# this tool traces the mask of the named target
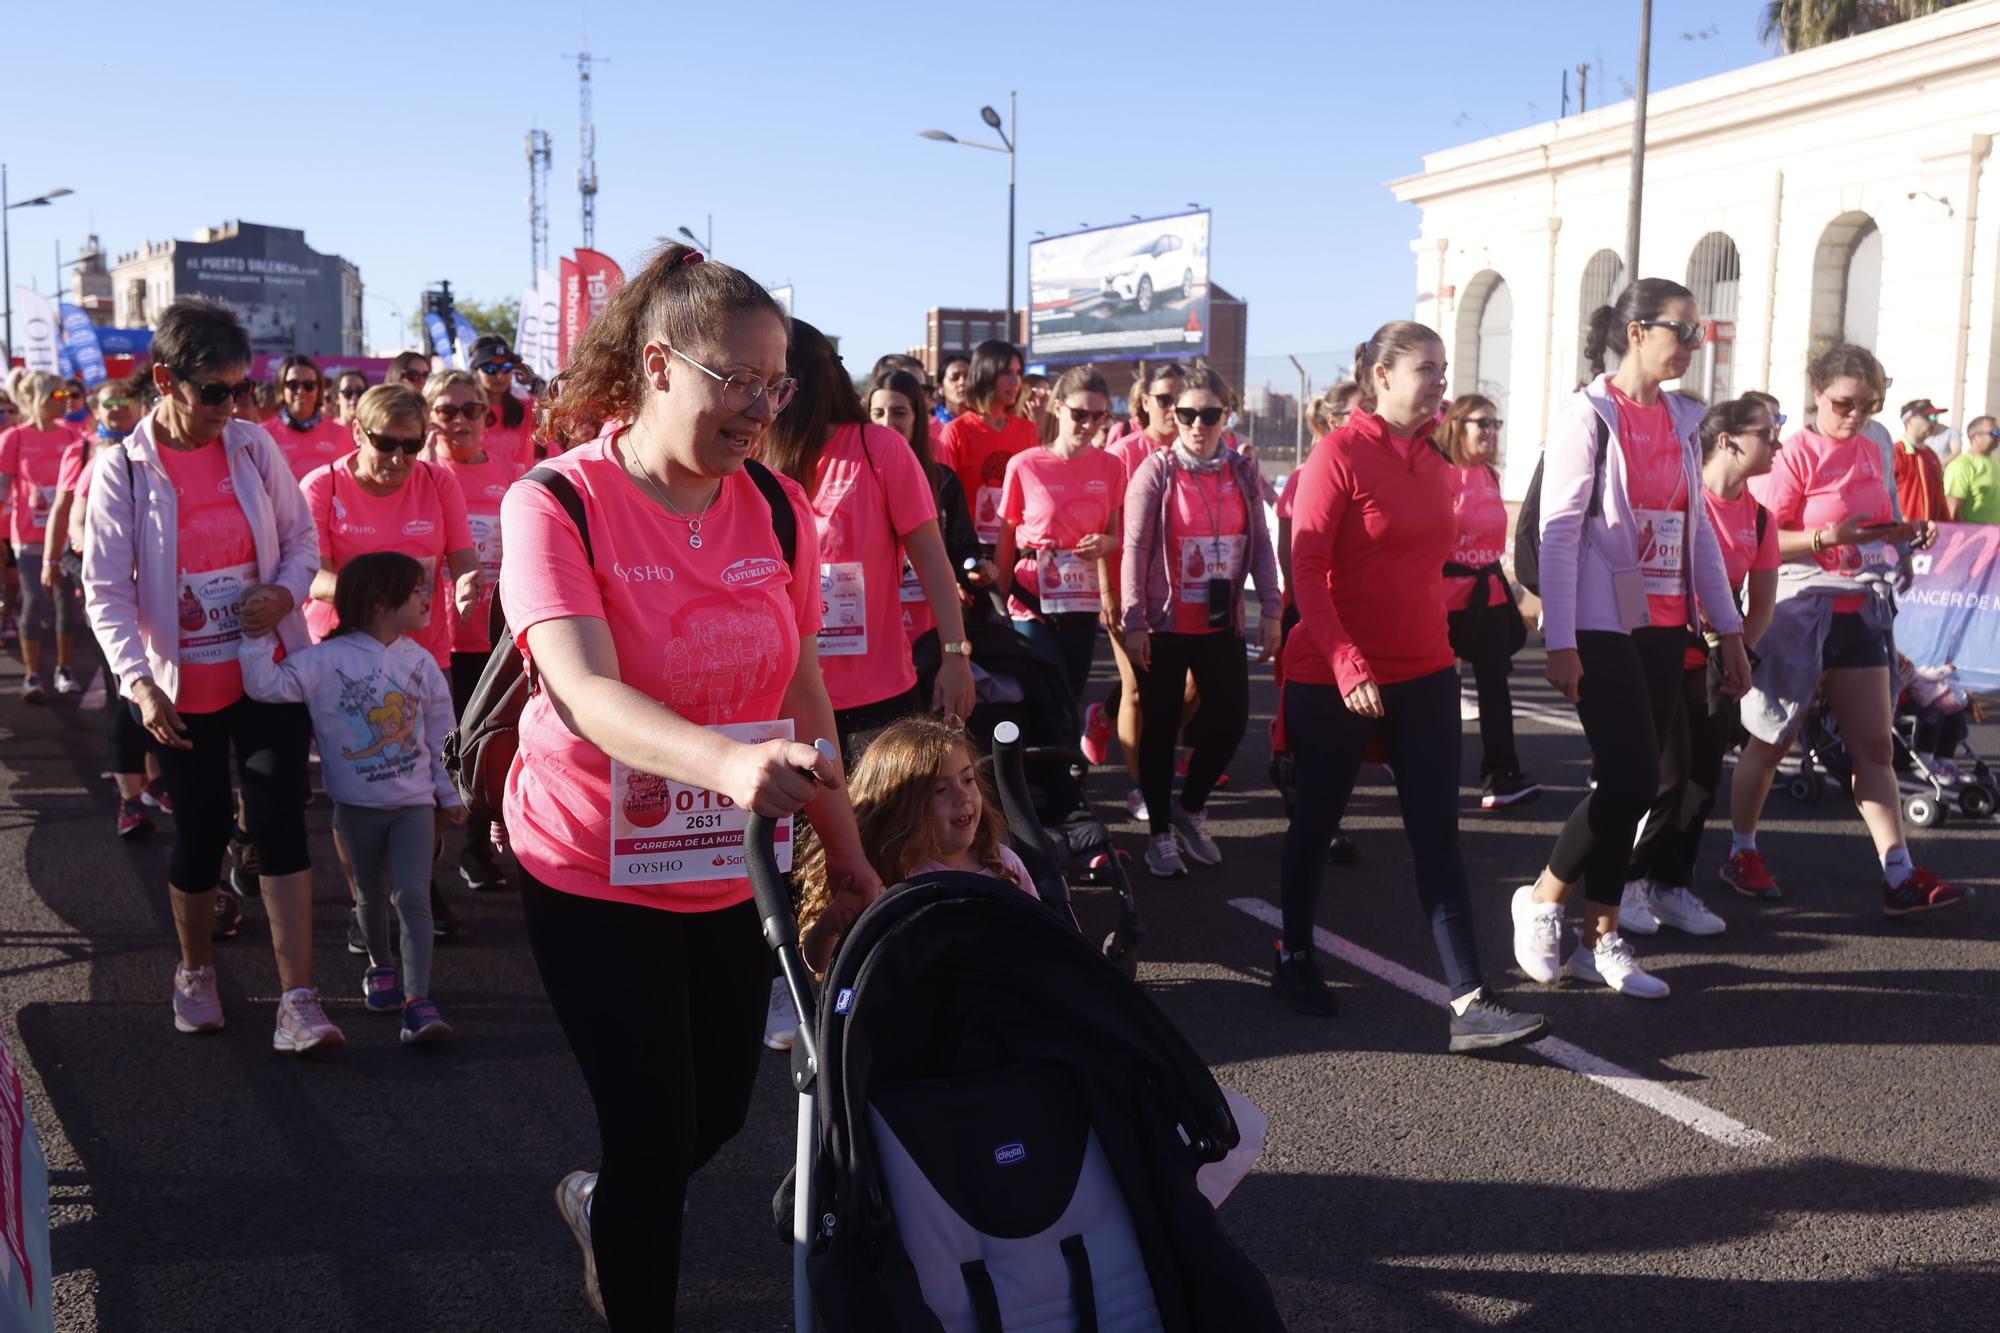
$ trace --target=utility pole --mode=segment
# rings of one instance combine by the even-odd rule
[[[1309,426],[1308,421],[1308,404],[1309,382],[1306,370],[1294,355],[1288,354],[1288,359],[1299,374],[1299,395],[1297,405],[1297,424],[1295,452],[1295,466],[1303,463]]]
[[[1640,39],[1635,93],[1625,261],[1627,281],[1637,281],[1640,275],[1639,262],[1650,51],[1652,0],[1641,0]]]
[[[552,156],[552,139],[548,132],[532,128],[526,135],[526,153],[530,177],[530,192],[528,197],[531,238],[531,265],[528,278],[533,282],[539,272],[548,268],[548,185]]]
[[[592,113],[591,69],[594,64],[610,63],[607,58],[594,57],[588,52],[586,39],[575,56],[564,56],[576,60],[578,69],[580,117],[579,126],[580,158],[577,170],[577,183],[581,204],[582,243],[584,248],[594,247],[595,201],[599,186],[594,154],[595,137]]]
[[[1586,62],[1574,66],[1578,79],[1578,110],[1580,114],[1588,111],[1588,101],[1587,94],[1590,65]]]

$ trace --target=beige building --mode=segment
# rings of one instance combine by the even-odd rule
[[[363,287],[358,268],[346,259],[310,249],[301,230],[233,220],[218,227],[198,229],[192,241],[147,242],[138,250],[118,256],[109,274],[115,322],[119,327],[151,327],[176,296],[201,294],[225,300],[243,320],[256,352],[354,357],[363,353]]]
[[[1872,347],[1894,379],[1885,425],[1900,401],[1924,396],[1950,408],[1949,425],[2000,407],[2000,171],[1990,159],[2000,127],[2000,0],[1977,0],[1932,16],[1652,94],[1649,107],[1639,276],[1668,276],[1692,288],[1712,336],[1680,387],[1710,402],[1759,387],[1777,394],[1796,418],[1807,398],[1806,363],[1817,348],[1842,339]],[[1629,101],[1427,155],[1422,172],[1390,183],[1397,197],[1423,210],[1415,253],[1416,316],[1446,337],[1455,392],[1478,389],[1502,403],[1506,494],[1523,494],[1552,411],[1584,376],[1582,345],[1589,312],[1622,289],[1632,117]]]

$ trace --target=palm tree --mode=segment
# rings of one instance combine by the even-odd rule
[[[1760,38],[1787,53],[1817,46],[1936,12],[1964,0],[1767,0],[1759,24]]]

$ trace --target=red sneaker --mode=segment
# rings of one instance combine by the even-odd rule
[[[1773,900],[1782,897],[1782,890],[1769,873],[1761,853],[1753,849],[1732,853],[1719,872],[1720,879],[1743,895],[1754,899]]]
[[[1080,742],[1080,748],[1089,762],[1094,766],[1102,766],[1108,762],[1109,746],[1114,734],[1114,724],[1101,702],[1092,702],[1086,711],[1085,726]]]
[[[1926,869],[1918,868],[1899,886],[1885,886],[1884,913],[1895,916],[1955,905],[1973,895],[1970,889],[1947,884]]]

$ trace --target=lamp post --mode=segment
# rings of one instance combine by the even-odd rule
[[[1652,0],[1642,0],[1636,88],[1634,99],[1633,127],[1628,194],[1628,212],[1625,262],[1628,282],[1638,280],[1645,161],[1652,8]]]
[[[11,255],[11,233],[8,216],[14,208],[48,206],[53,200],[74,193],[69,187],[60,187],[35,197],[16,202],[7,199],[7,166],[0,162],[0,284],[4,284],[5,330],[5,350],[10,366],[13,353]]]
[[[1302,465],[1307,441],[1308,430],[1307,411],[1307,395],[1309,391],[1309,380],[1306,370],[1294,355],[1286,354],[1299,375],[1299,395],[1297,409],[1297,426],[1295,450],[1295,466]]]
[[[707,239],[696,236],[688,226],[678,227],[678,235],[702,250],[703,254],[713,256],[713,216],[705,214]]]
[[[1010,90],[1008,119],[1004,130],[998,113],[990,106],[983,106],[980,111],[981,120],[999,136],[1001,143],[997,145],[961,139],[944,131],[932,129],[919,132],[920,137],[936,141],[1004,153],[1009,157],[1006,324],[1010,341],[1014,333],[1016,302],[1015,266],[1017,105],[1016,93]]]

